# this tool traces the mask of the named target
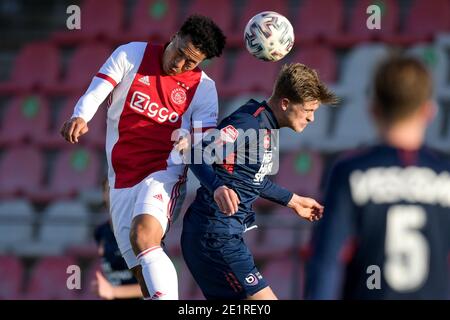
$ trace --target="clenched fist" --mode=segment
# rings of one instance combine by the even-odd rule
[[[217,188],[214,192],[214,199],[218,206],[220,210],[224,213],[229,216],[235,214],[238,210],[238,206],[240,202],[239,198],[235,191],[225,186],[222,186]]]
[[[73,144],[74,143],[78,143],[78,138],[88,132],[88,127],[86,121],[80,117],[74,117],[64,123],[61,128],[60,132],[62,136],[63,136],[65,140]]]

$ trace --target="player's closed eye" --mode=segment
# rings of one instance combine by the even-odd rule
[[[195,62],[194,62],[188,57],[186,55],[181,49],[178,49],[177,54],[176,60],[182,59],[185,60],[184,68],[186,69],[190,69],[194,67],[195,66]]]

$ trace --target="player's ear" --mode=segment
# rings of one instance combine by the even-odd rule
[[[285,111],[288,109],[290,101],[288,101],[290,100],[286,98],[282,98],[280,101],[280,105],[282,110]]]
[[[434,101],[430,100],[423,105],[422,109],[422,113],[424,117],[427,121],[427,123],[431,123],[435,117],[438,111],[438,107]]]

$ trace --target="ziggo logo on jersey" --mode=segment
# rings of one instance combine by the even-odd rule
[[[130,107],[134,110],[140,113],[145,113],[149,117],[161,123],[163,123],[168,120],[169,122],[174,123],[178,122],[179,117],[178,113],[174,112],[170,113],[168,108],[164,107],[160,107],[156,102],[150,102],[150,96],[138,91],[135,91],[132,96],[132,98],[130,103]]]

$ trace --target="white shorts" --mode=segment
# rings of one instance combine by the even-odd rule
[[[160,222],[164,234],[166,233],[171,223],[176,220],[180,212],[185,197],[186,189],[186,169],[183,175],[179,174],[180,170],[169,167],[165,170],[158,171],[151,174],[138,184],[130,188],[110,189],[110,209],[115,237],[122,255],[130,269],[138,265],[138,262],[132,248],[130,240],[130,229],[133,218],[141,214],[148,214],[153,216]]]

